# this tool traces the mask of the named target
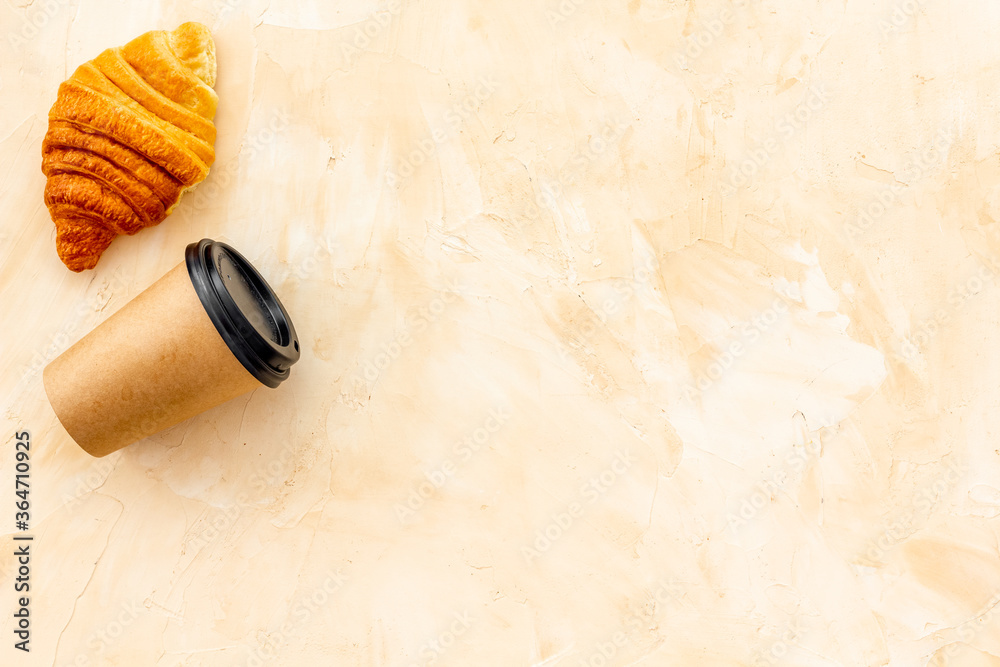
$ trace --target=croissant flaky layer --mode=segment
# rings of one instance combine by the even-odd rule
[[[183,24],[173,31],[151,31],[120,47],[109,49],[80,67],[59,88],[57,99],[49,113],[49,127],[42,145],[42,171],[47,177],[44,199],[57,230],[56,242],[58,255],[73,272],[94,268],[103,252],[119,234],[132,234],[162,221],[176,204],[184,191],[205,179],[214,160],[215,127],[213,121],[219,99],[213,89],[216,73],[214,43],[206,26],[194,22]]]

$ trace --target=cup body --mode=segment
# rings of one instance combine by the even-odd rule
[[[237,358],[220,334],[195,290],[187,266],[182,262],[51,362],[43,371],[43,383],[54,412],[67,432],[84,450],[94,456],[104,456],[242,394],[264,386]]]

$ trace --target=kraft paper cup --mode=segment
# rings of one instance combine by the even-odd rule
[[[188,246],[183,261],[45,367],[42,381],[54,412],[70,436],[87,452],[99,458],[231,399],[262,386],[276,387],[289,376],[290,368],[299,358],[299,344],[289,315],[265,280],[243,256],[224,243],[206,239]]]

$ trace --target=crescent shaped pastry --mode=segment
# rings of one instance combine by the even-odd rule
[[[95,267],[101,255],[119,234],[132,234],[161,222],[175,207],[184,191],[204,180],[215,158],[214,145],[216,132],[213,120],[219,100],[214,90],[216,67],[214,43],[206,26],[189,21],[173,31],[150,31],[123,46],[109,49],[78,68],[69,79],[60,85],[57,98],[49,113],[49,126],[42,145],[42,170],[47,178],[44,199],[56,228],[56,252],[67,267],[76,272]]]

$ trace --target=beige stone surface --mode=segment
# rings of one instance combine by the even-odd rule
[[[1000,260],[1000,4],[986,0],[707,1],[651,0],[392,0],[388,2],[9,0],[0,6],[0,400],[0,524],[0,664],[9,665],[233,666],[238,665],[594,665],[999,665],[1000,656],[1000,451],[998,447]],[[278,390],[260,389],[99,461],[86,455],[61,432],[43,397],[41,367],[176,264],[186,244],[206,236],[231,242],[267,275],[295,319],[304,355]],[[208,178],[158,227],[115,242],[94,271],[73,275],[60,264],[41,190],[40,145],[57,87],[78,64],[149,29],[169,29],[189,19],[211,27],[218,53],[217,161]],[[19,428],[31,433],[31,654],[14,651],[14,437]]]

